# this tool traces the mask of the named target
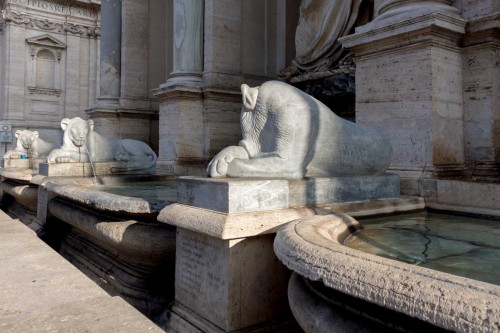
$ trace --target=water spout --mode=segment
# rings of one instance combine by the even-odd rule
[[[83,145],[84,148],[88,156],[91,167],[92,173],[93,173],[94,185],[97,185],[97,179],[95,170],[93,162],[90,154],[86,146],[87,145]]]

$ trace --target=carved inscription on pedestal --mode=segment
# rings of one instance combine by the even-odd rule
[[[225,311],[221,311],[226,307],[228,288],[228,266],[226,262],[227,249],[225,245],[227,241],[220,240],[186,230],[180,230],[177,235],[176,283],[176,300],[205,318],[210,318],[210,320],[217,324],[223,324]]]

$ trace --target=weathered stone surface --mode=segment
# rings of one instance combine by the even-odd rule
[[[243,107],[241,113],[241,123],[243,139],[238,146],[229,146],[217,154],[208,166],[207,173],[212,177],[227,177],[301,178],[306,177],[377,175],[383,173],[390,163],[392,151],[390,143],[377,131],[345,120],[337,116],[321,102],[288,84],[277,81],[268,81],[259,87],[251,88],[245,84],[241,86],[243,98]]]
[[[420,188],[415,182],[436,175],[447,177],[462,175],[465,169],[463,100],[462,71],[462,54],[458,43],[465,32],[466,21],[454,14],[455,9],[442,3],[437,6],[452,12],[446,12],[433,8],[434,2],[429,7],[414,11],[407,8],[402,16],[398,15],[375,21],[356,30],[355,34],[346,37],[342,40],[343,44],[355,54],[356,64],[356,120],[379,129],[388,137],[394,148],[393,160],[388,170],[399,173],[403,180],[403,195],[426,195],[425,188]],[[406,1],[396,1],[403,9]],[[419,1],[410,1],[414,6]]]
[[[33,232],[17,221],[8,219],[3,212],[0,224],[0,264],[2,273],[0,277],[0,291],[2,295],[0,302],[0,308],[5,309],[0,314],[0,330],[4,332],[34,332],[46,330],[60,331],[125,332],[162,332],[157,326],[120,298],[110,296],[40,240]]]
[[[2,181],[0,184],[0,188],[6,193],[12,196],[17,201],[32,211],[36,211],[37,203],[37,187],[29,184],[21,184],[14,182],[6,181]]]
[[[325,214],[333,209],[358,210],[362,214],[423,208],[423,200],[390,198],[343,204],[339,203],[312,208],[314,199],[331,203],[337,179],[328,178],[295,180],[275,179],[221,179],[182,177],[178,180],[178,203],[165,207],[158,217],[158,221],[176,226],[178,231],[176,254],[176,303],[172,310],[171,324],[179,331],[192,332],[202,331],[215,332],[229,332],[238,328],[233,325],[253,324],[265,327],[274,327],[278,332],[283,326],[274,326],[269,320],[280,314],[273,304],[276,296],[271,290],[283,290],[283,276],[270,268],[263,274],[261,264],[255,264],[253,257],[257,255],[259,262],[271,263],[275,258],[269,247],[260,244],[272,239],[277,228],[291,221],[316,214]],[[252,291],[257,280],[261,290],[244,299],[231,286],[241,283],[234,280],[242,275]],[[246,310],[238,320],[234,319],[237,313],[251,305],[267,311],[265,315],[256,310]],[[398,184],[398,176],[379,176],[389,178],[389,183]],[[317,198],[305,190],[317,187]],[[350,179],[356,184],[356,177],[344,177],[342,184]]]
[[[437,196],[435,201],[429,201],[428,206],[438,209],[457,211],[469,213],[488,215],[495,216],[500,216],[500,186],[495,183],[478,183],[454,180],[437,180]]]
[[[341,245],[346,236],[359,227],[358,221],[344,215],[337,214],[307,218],[290,223],[279,231],[274,244],[275,253],[285,265],[306,278],[315,281],[322,280],[326,286],[361,299],[407,314],[446,329],[463,332],[475,331],[480,332],[500,331],[500,286],[493,285],[391,260],[361,252]]]
[[[251,237],[263,234],[275,233],[278,228],[284,224],[306,216],[310,216],[315,214],[315,210],[311,208],[281,209],[256,212],[257,211],[230,213],[229,214],[181,204],[173,204],[164,208],[159,214],[158,221],[166,223],[212,237],[228,240],[238,238]]]
[[[1,169],[0,173],[3,178],[6,179],[12,179],[17,181],[21,181],[28,182],[33,178],[34,174],[33,170],[29,168],[23,168],[13,167],[11,168],[5,168]]]
[[[233,213],[245,211],[260,211],[307,206],[317,206],[340,202],[357,201],[387,198],[394,198],[399,196],[399,176],[392,174],[372,176],[316,178],[297,179],[219,179],[188,177],[179,178],[178,195],[178,203],[185,204],[222,212]]]
[[[126,213],[131,216],[135,215],[140,216],[148,216],[157,214],[166,206],[174,202],[172,201],[167,201],[124,196],[100,191],[95,189],[95,185],[92,178],[66,179],[62,180],[53,179],[47,181],[44,186],[46,190],[51,192],[60,197],[68,199],[87,207],[111,213]]]
[[[175,237],[173,229],[161,224],[153,223],[143,223],[133,220],[123,221],[113,218],[109,218],[88,212],[75,206],[54,199],[49,202],[49,210],[53,216],[66,223],[78,229],[97,241],[105,244],[105,247],[109,247],[137,260],[158,260],[172,257],[175,249]]]
[[[30,183],[34,173],[34,169],[12,168],[1,169],[2,180],[0,183],[0,188],[3,193],[2,201],[3,209],[11,216],[17,218],[26,225],[31,225],[36,216],[37,202],[37,189],[36,185]],[[26,161],[24,160],[6,160],[9,161]]]
[[[229,332],[245,328],[271,320],[286,313],[286,282],[289,276],[288,270],[278,262],[274,256],[262,256],[271,250],[274,235],[264,235],[256,237],[241,239],[224,240],[218,239],[183,229],[178,229],[177,235],[176,262],[176,302],[192,310],[199,316],[206,319],[224,332]]]
[[[332,332],[355,333],[362,332],[367,333],[386,332],[374,324],[367,324],[366,320],[362,321],[360,317],[334,306],[320,296],[316,295],[308,289],[303,279],[297,273],[293,273],[290,279],[288,287],[288,296],[290,307],[294,316],[305,332],[312,333],[327,333]]]

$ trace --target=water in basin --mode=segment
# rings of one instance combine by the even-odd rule
[[[364,229],[353,234],[344,241],[344,245],[369,253],[461,276],[500,285],[500,221],[496,221],[434,213],[420,213],[407,215],[361,220]]]
[[[177,180],[164,180],[162,181],[150,181],[108,185],[101,185],[94,187],[95,190],[123,196],[141,198],[150,201],[164,201],[175,202],[177,199]]]

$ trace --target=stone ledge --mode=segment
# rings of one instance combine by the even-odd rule
[[[307,216],[331,214],[333,212],[342,212],[356,217],[380,215],[420,210],[425,208],[424,198],[415,197],[402,197],[400,198],[384,199],[332,204],[319,207],[309,208],[279,209],[268,211],[254,212],[224,213],[181,204],[173,204],[163,209],[158,217],[158,221],[206,235],[225,240],[256,236],[276,232],[282,225]]]
[[[54,176],[78,176],[82,177],[103,176],[118,175],[122,174],[113,170],[123,169],[127,168],[129,162],[121,161],[111,161],[107,162],[80,162],[58,163],[39,163],[39,175],[51,177]],[[154,171],[148,172],[144,171],[144,176],[151,173]]]
[[[158,221],[206,235],[216,238],[226,240],[260,235],[262,234],[275,233],[279,227],[286,223],[306,216],[310,216],[315,214],[314,210],[310,208],[273,210],[274,211],[253,212],[230,214],[179,204],[173,204],[163,209],[158,217]]]

